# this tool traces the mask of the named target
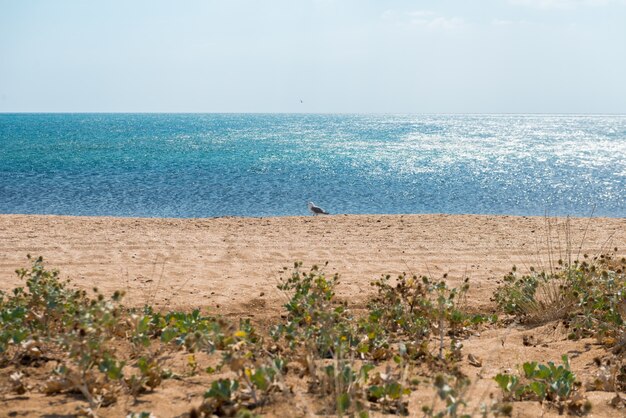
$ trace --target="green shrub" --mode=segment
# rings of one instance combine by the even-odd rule
[[[569,337],[573,339],[590,336],[595,336],[608,346],[613,346],[619,343],[625,331],[626,307],[626,260],[616,260],[610,255],[602,255],[591,260],[586,255],[583,262],[576,261],[568,265],[559,260],[559,269],[551,273],[532,271],[528,274],[520,276],[514,271],[505,277],[504,284],[497,289],[494,299],[500,308],[506,313],[515,315],[521,320],[531,322],[546,322],[557,319],[566,321],[570,330]]]
[[[562,359],[563,364],[557,366],[553,362],[549,362],[545,365],[534,362],[527,362],[522,365],[523,376],[504,374],[495,375],[494,379],[503,392],[506,401],[534,400],[549,403],[556,406],[560,412],[567,408],[578,413],[588,413],[591,407],[589,403],[584,401],[578,391],[580,384],[576,379],[575,375],[570,369],[568,357],[563,354]]]
[[[447,417],[454,418],[458,417],[467,418],[471,416],[466,414],[461,414],[461,410],[466,406],[465,396],[470,384],[469,379],[461,376],[447,376],[443,374],[438,374],[435,378],[433,384],[436,391],[437,399],[444,404],[443,408],[437,408],[437,404],[435,400],[432,406],[425,406],[421,409],[426,417],[441,418]]]
[[[358,342],[353,318],[346,306],[335,302],[335,287],[339,281],[339,276],[335,275],[329,279],[315,265],[307,274],[300,271],[301,263],[296,263],[294,272],[289,278],[278,285],[279,289],[290,295],[290,299],[285,305],[287,312],[287,321],[273,328],[271,334],[275,341],[284,338],[292,350],[301,347],[321,358],[332,358],[339,352],[348,353]]]
[[[377,293],[369,305],[369,316],[360,322],[360,331],[366,331],[370,345],[370,352],[376,353],[381,347],[386,348],[391,344],[401,342],[412,351],[424,355],[430,351],[428,347],[432,337],[438,338],[438,359],[458,360],[460,344],[456,341],[460,337],[467,334],[469,329],[488,321],[496,321],[495,317],[489,318],[482,315],[471,315],[465,312],[463,305],[469,286],[467,278],[460,288],[449,288],[445,280],[434,281],[427,277],[408,276],[403,274],[398,277],[394,287],[390,282],[390,276],[384,276],[371,284],[377,288]],[[444,356],[445,338],[450,338],[450,351]]]

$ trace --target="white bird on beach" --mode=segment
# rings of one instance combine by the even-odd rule
[[[320,207],[316,206],[313,202],[308,202],[308,208],[311,212],[314,215],[323,214],[328,215],[329,213],[324,210]]]

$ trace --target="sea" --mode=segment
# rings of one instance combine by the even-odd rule
[[[0,114],[0,214],[44,214],[182,218],[236,216],[256,217],[306,215],[309,200],[333,214],[419,214],[432,213],[626,217],[626,115],[442,114],[6,114]]]

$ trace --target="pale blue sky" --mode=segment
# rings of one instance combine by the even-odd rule
[[[0,112],[29,111],[128,112],[389,112],[420,113],[441,112],[626,113],[626,0],[410,0],[160,1],[58,1],[0,0]]]

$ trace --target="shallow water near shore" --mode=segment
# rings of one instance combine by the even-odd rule
[[[526,115],[395,115],[205,114],[0,114],[0,213],[130,216],[151,217],[278,216],[307,214],[306,202],[311,200],[333,213],[419,213],[543,215],[588,216],[595,205],[595,216],[626,217],[626,116]]]

